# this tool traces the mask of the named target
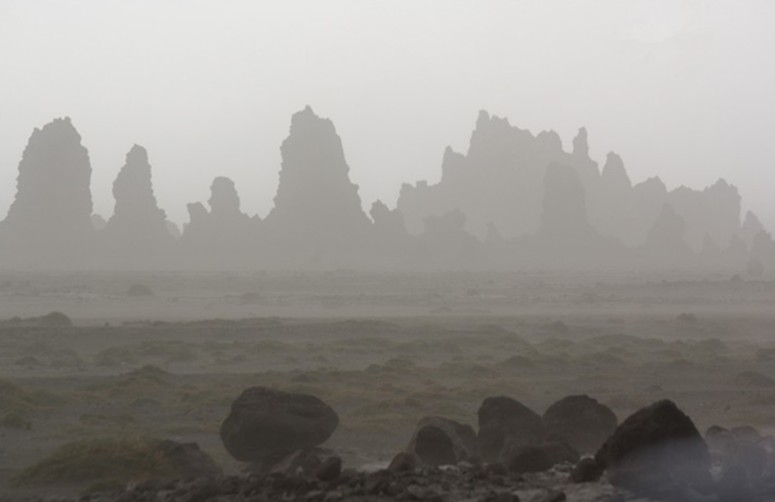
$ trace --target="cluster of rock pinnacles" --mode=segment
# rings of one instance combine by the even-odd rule
[[[405,451],[396,455],[384,472],[421,472],[421,468],[442,468],[448,466],[513,476],[546,471],[560,465],[568,466],[568,483],[596,482],[605,474],[610,484],[640,496],[666,500],[699,500],[738,501],[751,500],[756,481],[764,476],[775,462],[775,446],[771,437],[764,438],[753,428],[745,427],[729,430],[716,426],[710,427],[703,438],[690,418],[670,400],[658,401],[637,411],[620,423],[611,409],[586,395],[572,395],[555,402],[541,416],[517,400],[503,396],[485,398],[478,411],[478,430],[447,418],[429,415],[419,421]],[[342,474],[342,461],[333,452],[319,447],[335,432],[339,422],[337,413],[317,397],[254,386],[244,391],[234,403],[219,432],[226,449],[237,459],[248,463],[250,471],[264,475],[275,473],[332,481]]]
[[[57,119],[32,133],[20,163],[16,195],[5,220],[0,223],[0,265],[13,268],[203,268],[210,269],[263,267],[511,269],[525,267],[697,267],[740,269],[748,265],[753,273],[775,265],[775,242],[756,216],[749,211],[741,222],[741,198],[736,187],[721,180],[701,191],[683,187],[670,190],[656,177],[633,185],[619,156],[610,152],[602,169],[590,158],[586,130],[582,128],[574,140],[572,152],[566,152],[558,135],[550,130],[535,134],[510,125],[507,120],[481,112],[465,156],[448,148],[444,153],[439,183],[403,184],[394,209],[377,199],[366,215],[357,185],[353,183],[341,140],[331,120],[319,117],[308,107],[292,116],[289,134],[280,147],[282,159],[274,205],[264,218],[243,213],[233,180],[220,176],[213,180],[209,202],[188,204],[189,220],[180,231],[159,206],[153,189],[151,165],[145,148],[133,145],[113,185],[114,213],[107,219],[93,212],[91,185],[92,166],[87,149],[69,118]]]

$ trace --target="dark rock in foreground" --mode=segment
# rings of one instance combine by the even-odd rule
[[[237,460],[256,463],[269,467],[274,462],[297,450],[314,447],[326,441],[337,427],[339,419],[335,411],[318,398],[310,395],[288,393],[261,387],[253,387],[244,391],[233,404],[230,414],[221,425],[220,436],[227,450]]]
[[[576,483],[582,483],[595,482],[599,480],[603,473],[603,469],[594,458],[589,457],[585,457],[576,464],[571,472],[570,477],[571,482]]]
[[[448,466],[442,469],[429,467],[398,471],[386,470],[363,472],[346,469],[342,470],[334,477],[336,466],[331,466],[330,476],[307,477],[275,473],[266,475],[220,476],[178,480],[173,482],[158,480],[132,485],[120,491],[91,494],[77,499],[56,499],[60,502],[153,502],[162,501],[237,502],[273,501],[300,502],[384,502],[398,500],[437,502],[520,502],[559,502],[565,500],[592,502],[610,502],[614,500],[625,500],[623,494],[604,481],[582,485],[567,485],[564,473],[552,472],[519,476],[505,476],[501,473],[484,469],[478,465],[463,462],[457,466]]]
[[[595,453],[605,441],[614,431],[617,425],[617,418],[611,409],[586,395],[575,395],[563,398],[550,406],[543,415],[543,421],[547,435],[553,439],[564,441],[578,451],[584,453]]]
[[[472,459],[478,457],[478,447],[476,434],[470,426],[461,424],[453,420],[440,417],[424,417],[419,423],[407,449],[407,451],[416,455],[420,461],[428,465],[436,466],[443,465],[454,465],[461,461]]]
[[[478,436],[479,448],[483,459],[488,462],[497,462],[502,448],[507,442],[511,442],[514,447],[538,444],[544,439],[544,427],[541,417],[531,409],[519,402],[511,398],[502,396],[486,398],[480,407],[478,413],[479,432]]]
[[[608,480],[614,485],[644,496],[659,497],[674,500],[684,500],[686,493],[701,493],[711,490],[712,480],[709,470],[711,466],[709,450],[691,419],[678,408],[671,400],[662,400],[639,410],[625,420],[597,453],[596,459],[600,465],[606,467]]]

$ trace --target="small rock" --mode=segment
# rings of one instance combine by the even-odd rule
[[[744,468],[739,465],[735,465],[726,470],[716,485],[716,489],[717,497],[719,502],[748,502],[753,500],[753,495],[747,475]]]
[[[513,493],[507,491],[495,492],[491,492],[482,499],[481,498],[481,502],[520,502],[519,496]]]
[[[341,474],[342,464],[341,458],[333,456],[326,459],[317,470],[316,477],[322,481],[331,481],[337,478]]]
[[[420,461],[429,465],[453,465],[460,461],[478,457],[478,446],[476,433],[471,427],[443,417],[424,417],[418,424],[407,450],[417,456]]]
[[[580,483],[595,482],[599,480],[604,471],[594,458],[589,457],[585,457],[576,464],[571,472],[570,477],[572,483]]]
[[[549,492],[539,501],[544,502],[563,502],[567,499],[565,493],[561,491],[549,490]]]
[[[501,461],[508,471],[508,472],[522,474],[520,473],[541,472],[549,469],[554,465],[546,450],[540,446],[506,446],[501,456]]]
[[[391,461],[387,469],[392,472],[409,472],[414,471],[418,463],[418,459],[413,453],[401,452],[396,455]]]
[[[768,462],[768,453],[762,446],[746,440],[740,440],[732,443],[725,449],[723,459],[722,472],[726,472],[734,466],[738,466],[742,468],[750,479],[758,478],[765,474]]]

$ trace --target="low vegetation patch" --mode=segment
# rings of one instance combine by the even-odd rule
[[[125,483],[175,475],[175,467],[158,447],[160,440],[144,438],[97,438],[76,441],[63,445],[49,456],[21,471],[13,480],[15,486],[32,486],[58,484],[97,483]]]

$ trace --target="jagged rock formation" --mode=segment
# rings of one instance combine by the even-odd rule
[[[759,276],[765,271],[775,268],[775,242],[769,232],[761,231],[754,237],[750,253],[750,260],[748,264],[748,270],[751,275]]]
[[[255,231],[260,221],[257,217],[252,219],[240,210],[240,199],[234,183],[231,179],[224,177],[216,177],[210,187],[211,193],[208,203],[210,207],[209,212],[202,203],[192,203],[187,206],[190,218],[189,223],[185,225],[182,237],[182,241],[191,264],[198,268],[214,269],[233,268],[247,265],[251,261],[249,257],[254,246]]]
[[[669,203],[685,223],[686,243],[696,252],[701,250],[706,235],[724,249],[740,230],[740,197],[736,188],[721,180],[701,191],[681,187],[670,192],[659,178],[652,178],[633,185],[619,156],[609,152],[602,173],[589,155],[588,136],[585,128],[581,128],[574,139],[571,153],[564,152],[559,136],[554,132],[543,132],[535,136],[528,131],[511,126],[507,120],[480,112],[467,154],[462,155],[447,148],[443,156],[441,181],[431,186],[426,182],[402,186],[397,208],[403,213],[409,230],[413,233],[422,233],[424,219],[430,215],[439,215],[458,208],[466,215],[466,230],[484,241],[491,224],[506,240],[534,233],[540,226],[545,174],[550,164],[563,164],[576,171],[586,194],[588,222],[594,229],[630,247],[643,245],[650,229],[665,203]]]
[[[462,211],[456,209],[437,216],[433,215],[426,217],[424,225],[425,231],[418,239],[418,251],[415,256],[417,264],[424,268],[430,268],[436,270],[467,268],[477,268],[483,265],[483,255],[480,249],[480,243],[471,235],[465,231],[466,218]]]
[[[92,202],[90,189],[91,167],[87,149],[81,143],[81,138],[68,117],[53,120],[42,128],[34,130],[24,151],[19,167],[16,196],[2,225],[3,252],[5,261],[23,266],[44,266],[50,268],[77,266],[88,261],[87,252],[91,250],[94,233],[91,220]]]
[[[588,222],[585,191],[579,172],[568,166],[552,162],[547,168],[544,181],[544,201],[542,207],[541,225],[536,235],[520,240],[520,247],[527,251],[527,262],[534,265],[570,268],[605,262],[610,265],[619,259],[620,251],[616,243],[601,236]]]
[[[370,252],[374,259],[374,264],[381,268],[393,268],[405,266],[413,261],[416,250],[416,237],[409,235],[404,224],[403,215],[396,209],[390,210],[382,201],[378,200],[373,203],[369,213],[373,221],[372,244]]]
[[[579,174],[571,168],[560,164],[553,163],[547,167],[544,184],[544,201],[542,209],[541,226],[540,233],[545,234],[548,238],[563,242],[571,241],[584,237],[590,233],[592,229],[587,220],[585,193]]]
[[[148,161],[147,151],[139,145],[134,145],[126,156],[126,160],[113,185],[113,193],[115,200],[115,209],[102,234],[107,251],[107,262],[132,267],[156,266],[173,242],[167,224],[165,212],[158,207],[152,185],[151,167]]]
[[[558,134],[549,130],[536,134],[510,125],[508,120],[480,112],[465,156],[447,147],[443,156],[441,181],[432,185],[425,182],[403,186],[395,210],[376,200],[368,217],[362,209],[357,185],[352,183],[340,139],[331,120],[320,118],[308,107],[292,116],[289,136],[281,145],[282,163],[274,207],[264,221],[243,215],[234,183],[227,178],[215,178],[208,207],[200,203],[188,204],[190,219],[182,234],[158,206],[151,182],[151,167],[143,147],[133,147],[114,184],[115,214],[108,222],[92,212],[89,157],[69,119],[58,119],[34,132],[19,164],[18,193],[0,230],[0,266],[160,268],[170,264],[201,269],[268,268],[452,269],[611,268],[650,266],[742,272],[746,264],[753,275],[775,266],[775,246],[756,216],[749,212],[740,224],[741,199],[737,189],[722,179],[700,191],[682,187],[670,191],[658,177],[633,184],[619,155],[610,152],[601,171],[590,156],[587,129],[580,128],[567,153]]]
[[[670,192],[668,200],[671,205],[684,221],[686,225],[686,231],[685,238],[688,245],[695,251],[700,251],[706,235],[716,243],[719,247],[728,245],[732,236],[738,233],[740,228],[741,198],[736,188],[722,179],[701,191],[694,190],[683,186]]]
[[[331,120],[318,117],[309,106],[293,115],[289,135],[281,146],[282,164],[274,207],[266,217],[263,234],[269,258],[285,265],[304,264],[309,266],[322,265],[352,264],[353,259],[362,259],[364,253],[358,252],[365,244],[371,225],[362,208],[357,186],[351,182],[341,142]]]
[[[630,201],[629,197],[633,186],[620,156],[613,152],[609,152],[600,176],[597,197],[589,201],[589,208],[595,219],[599,231],[604,234],[619,236],[623,243],[630,243],[633,239],[637,239],[638,232],[627,232],[633,223],[631,215],[622,210],[628,206]]]
[[[455,209],[461,210],[466,215],[466,230],[481,239],[485,238],[490,222],[507,239],[533,232],[538,228],[543,195],[542,184],[546,166],[553,161],[573,165],[575,159],[563,151],[559,136],[554,132],[543,132],[534,137],[529,131],[510,126],[508,120],[480,111],[466,156],[447,148],[444,152],[441,181],[433,186],[422,181],[414,186],[406,184],[402,187],[397,208],[403,213],[410,233],[422,233],[425,217],[441,215]]]
[[[691,255],[691,250],[685,240],[686,226],[684,221],[675,211],[671,205],[665,204],[648,233],[646,241],[643,247],[645,260],[667,265],[684,264],[686,259]]]
[[[759,233],[766,231],[763,225],[757,216],[752,211],[748,211],[745,216],[739,235],[748,248],[750,249],[753,244],[754,240]]]

